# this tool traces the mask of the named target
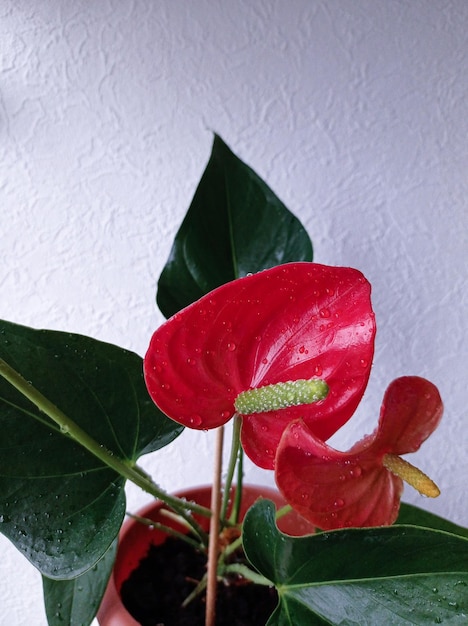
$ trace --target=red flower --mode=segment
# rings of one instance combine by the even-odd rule
[[[301,417],[305,426],[318,437],[327,439],[350,418],[361,398],[368,380],[373,354],[375,326],[370,300],[370,285],[361,273],[353,269],[301,262],[283,265],[224,284],[173,316],[154,333],[144,363],[145,378],[150,395],[163,412],[179,423],[192,428],[209,429],[225,424],[235,413],[234,403],[240,392],[280,382],[317,378],[325,380],[330,390],[326,399],[316,403],[249,415],[243,418],[241,438],[244,449],[253,461],[261,467],[272,469],[277,447],[283,432],[290,422]]]
[[[385,525],[393,523],[397,517],[404,479],[426,495],[438,496],[438,489],[428,477],[395,455],[415,452],[437,426],[442,416],[443,405],[437,388],[427,380],[417,377],[402,377],[392,382],[385,394],[377,430],[371,435],[366,437],[347,452],[340,452],[330,447],[314,435],[300,419],[289,425],[281,439],[276,460],[276,479],[280,490],[293,508],[319,528],[326,530],[353,526],[358,527]]]

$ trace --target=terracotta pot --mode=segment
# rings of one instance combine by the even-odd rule
[[[119,592],[122,584],[137,566],[142,558],[146,555],[151,544],[160,544],[164,542],[166,534],[129,518],[123,525],[119,538],[119,546],[114,569],[97,615],[98,622],[102,626],[139,626],[138,622],[130,615],[122,604]],[[272,500],[278,508],[286,504],[281,495],[275,490],[267,487],[244,485],[241,512],[241,519],[249,508],[258,498],[263,497]],[[306,534],[314,531],[309,523],[292,511],[280,519],[278,525],[283,532],[295,536]],[[166,507],[159,500],[151,503],[138,512],[139,516],[159,521],[185,533],[184,528],[171,521],[167,517],[161,518],[161,509]],[[175,495],[209,508],[211,495],[211,486],[202,486],[179,492]],[[196,516],[197,519],[207,531],[209,527],[209,519]]]

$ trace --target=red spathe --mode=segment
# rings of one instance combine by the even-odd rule
[[[210,429],[226,423],[235,414],[234,401],[240,392],[270,384],[301,379],[320,378],[326,381],[330,390],[326,399],[317,403],[250,415],[243,419],[241,438],[244,450],[256,464],[267,469],[274,469],[276,451],[285,428],[299,418],[319,439],[327,439],[339,429],[353,414],[364,392],[369,376],[374,350],[375,322],[370,299],[370,284],[358,270],[302,262],[282,265],[223,285],[173,316],[154,333],[144,361],[145,380],[151,397],[164,413],[185,426],[198,429]]]

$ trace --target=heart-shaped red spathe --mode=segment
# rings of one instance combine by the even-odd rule
[[[415,452],[437,426],[442,416],[443,406],[438,390],[431,382],[419,377],[402,377],[392,382],[385,394],[377,430],[371,435],[367,436],[347,452],[341,452],[332,448],[315,436],[303,422],[299,420],[289,425],[284,433],[277,451],[276,468],[276,479],[279,489],[294,509],[318,527],[327,530],[348,527],[358,527],[388,525],[396,521],[403,487],[403,481],[383,466],[384,454],[401,454]]]
[[[286,426],[299,417],[320,438],[328,438],[350,418],[359,402],[367,384],[374,350],[375,322],[370,299],[370,285],[361,273],[354,269],[302,262],[283,265],[224,284],[173,316],[154,333],[144,361],[145,380],[151,397],[161,410],[176,421],[191,428],[210,429],[226,423],[235,413],[234,402],[240,392],[270,384],[300,379],[321,378],[329,384],[329,395],[318,403],[245,416],[242,425],[242,444],[249,457],[261,467],[272,469],[278,443]]]

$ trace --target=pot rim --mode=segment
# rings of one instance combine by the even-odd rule
[[[150,543],[155,543],[155,538],[165,536],[162,532],[144,525],[129,516],[124,522],[119,534],[119,545],[113,569],[97,615],[97,619],[100,626],[140,626],[138,622],[130,615],[123,605],[119,595],[118,587],[128,576],[128,570],[133,571],[146,552]],[[245,512],[259,498],[264,497],[273,501],[278,508],[285,505],[286,501],[276,488],[264,485],[247,484],[243,484],[244,506]],[[209,507],[212,487],[209,483],[175,491],[173,495],[177,497],[193,500]],[[305,534],[313,532],[312,526],[293,511],[281,519],[282,530],[292,534]],[[155,499],[140,508],[137,512],[137,516],[153,518],[161,508],[167,506],[161,500]],[[133,536],[138,536],[139,545],[136,550],[130,550]],[[126,558],[128,552],[133,565],[124,567],[121,562]],[[142,534],[147,536],[144,540],[140,539]],[[232,492],[237,488],[233,485]],[[122,569],[126,570],[122,576]]]

